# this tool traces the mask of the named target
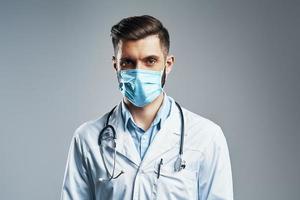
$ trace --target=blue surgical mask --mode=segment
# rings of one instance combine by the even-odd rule
[[[123,95],[133,104],[138,107],[143,107],[150,103],[160,95],[163,90],[162,87],[162,79],[163,71],[158,71],[139,69],[129,69],[127,70],[120,70],[117,72],[119,84],[119,88]]]

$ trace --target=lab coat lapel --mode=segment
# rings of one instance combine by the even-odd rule
[[[151,163],[156,159],[160,157],[161,155],[162,154],[173,148],[178,148],[178,152],[179,151],[179,147],[181,130],[181,117],[178,109],[174,101],[172,103],[170,116],[167,118],[160,131],[158,132],[157,133],[149,147],[142,162],[143,165],[147,165]]]
[[[139,165],[141,161],[140,156],[137,151],[132,138],[130,134],[125,132],[124,129],[124,125],[121,113],[121,102],[116,108],[111,117],[110,120],[109,124],[110,124],[115,128],[116,132],[116,151],[127,159],[129,160],[137,166],[139,166]]]

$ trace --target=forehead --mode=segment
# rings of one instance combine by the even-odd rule
[[[150,55],[164,56],[163,55],[163,50],[162,50],[159,37],[156,35],[152,35],[138,40],[128,40],[122,41],[121,39],[118,45],[118,50],[117,57],[126,57],[124,56],[133,57],[144,57]]]

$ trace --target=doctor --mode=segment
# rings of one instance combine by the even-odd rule
[[[75,132],[71,141],[63,183],[61,196],[61,200],[125,200],[129,199],[140,200],[150,200],[154,199],[165,200],[233,200],[233,189],[230,159],[226,140],[220,127],[210,120],[193,113],[177,105],[173,98],[167,95],[163,89],[167,77],[171,71],[174,63],[174,56],[169,54],[169,35],[167,30],[158,19],[148,15],[125,18],[111,28],[111,33],[114,50],[113,65],[116,72],[119,88],[124,97],[116,107],[102,117],[82,124]]]

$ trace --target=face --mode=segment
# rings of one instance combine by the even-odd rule
[[[158,71],[162,71],[166,66],[166,74],[169,74],[172,68],[174,61],[174,56],[170,55],[164,56],[163,48],[161,46],[160,41],[157,35],[152,35],[142,39],[138,40],[120,41],[118,45],[118,50],[116,56],[117,57],[113,56],[113,65],[116,71],[120,70],[133,69],[142,69]]]

